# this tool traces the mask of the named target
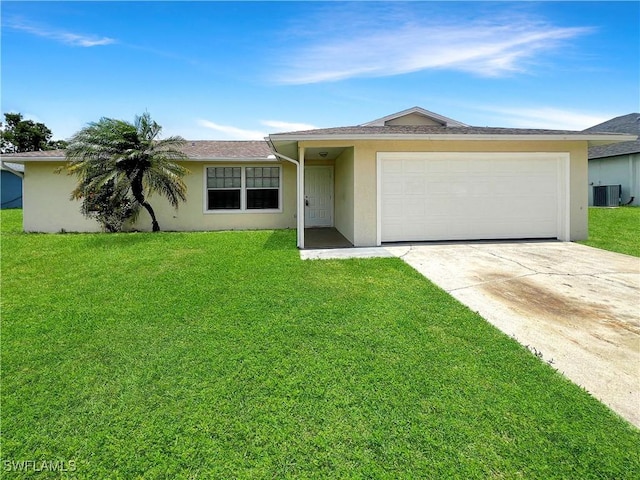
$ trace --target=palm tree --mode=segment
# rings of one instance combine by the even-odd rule
[[[179,201],[186,201],[186,185],[181,178],[190,171],[174,162],[182,160],[187,160],[187,156],[178,148],[186,142],[182,137],[176,136],[160,139],[161,126],[151,119],[149,113],[136,117],[134,123],[103,117],[97,122],[93,122],[72,136],[66,149],[67,171],[79,177],[79,185],[72,193],[72,198],[81,199],[89,192],[97,192],[106,185],[120,198],[130,194],[138,205],[144,207],[152,219],[152,228],[153,232],[161,230],[154,212],[146,197],[153,193],[159,193],[166,197],[172,206],[177,208]]]

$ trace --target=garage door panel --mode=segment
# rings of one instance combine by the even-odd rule
[[[382,216],[382,220],[394,220],[398,223],[402,222],[402,218],[403,208],[404,202],[402,198],[398,196],[390,196],[386,198],[385,208],[383,209]]]
[[[505,154],[494,154],[497,158],[491,158],[491,154],[467,153],[465,158],[451,158],[451,154],[439,159],[432,153],[422,158],[412,158],[404,160],[381,160],[380,176],[381,196],[381,241],[453,240],[470,239],[545,238],[558,237],[559,171],[557,158],[540,158],[532,154],[530,158],[510,158]]]
[[[404,184],[404,193],[407,195],[418,195],[423,196],[426,192],[424,179],[417,177],[418,178],[413,177],[406,180]]]

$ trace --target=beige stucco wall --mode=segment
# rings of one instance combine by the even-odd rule
[[[184,165],[192,172],[184,178],[187,185],[187,201],[174,210],[165,198],[155,195],[148,198],[154,210],[158,221],[162,230],[200,231],[205,230],[264,229],[295,228],[296,192],[296,167],[288,162],[253,163],[243,162],[242,166],[279,165],[283,170],[282,211],[275,213],[249,213],[205,212],[205,189],[204,178],[206,166],[231,165],[223,162],[185,162]],[[75,187],[76,179],[65,174],[53,174],[54,170],[63,164],[48,162],[27,162],[25,166],[24,187],[24,231],[57,232],[62,230],[85,232],[100,230],[98,223],[86,218],[80,213],[80,202],[69,200],[70,193]],[[142,210],[136,223],[129,228],[146,231],[151,229],[151,221],[147,212]]]
[[[346,145],[342,141],[339,146],[351,146],[335,162],[335,227],[356,246],[376,245],[377,239],[377,153],[411,151],[432,152],[567,152],[570,156],[570,193],[569,204],[570,240],[579,240],[587,238],[588,173],[587,168],[587,141],[357,141]],[[282,211],[275,213],[208,213],[204,211],[204,166],[230,164],[221,162],[186,162],[185,164],[192,172],[184,178],[188,187],[188,200],[175,211],[164,198],[155,196],[150,198],[162,230],[210,230],[296,228],[296,167],[288,162],[278,163],[283,169]],[[24,227],[26,231],[57,232],[61,230],[72,231],[99,231],[97,223],[82,216],[79,211],[80,203],[68,198],[75,185],[75,178],[53,172],[62,163],[48,162],[27,162],[25,166],[24,189]],[[149,230],[151,226],[148,214],[143,210],[134,229]],[[301,147],[323,147],[336,146],[334,141],[308,141],[300,143]]]
[[[70,195],[77,183],[75,178],[64,173],[56,174],[55,170],[63,166],[63,162],[26,162],[23,183],[23,229],[28,232],[59,232],[63,230],[70,232],[84,232],[99,231],[100,227],[97,223],[84,217],[80,212],[81,202],[70,200]]]
[[[377,180],[376,161],[378,152],[398,152],[407,151],[430,152],[569,152],[570,195],[569,206],[570,237],[572,241],[586,239],[588,234],[587,141],[421,141],[357,141],[352,143],[354,150],[354,220],[353,243],[357,246],[374,246],[377,241]],[[300,144],[305,147],[325,147],[332,146],[332,141],[307,141]]]
[[[182,163],[192,172],[184,178],[187,187],[188,197],[187,202],[181,203],[177,210],[170,206],[167,200],[156,195],[149,199],[154,209],[162,230],[194,231],[203,230],[233,230],[295,228],[296,174],[295,166],[289,162],[279,163],[254,163],[246,162],[233,164],[229,162],[208,162],[188,162]],[[283,168],[282,207],[282,213],[253,212],[249,213],[223,212],[205,212],[205,167],[210,166],[241,166],[270,166],[277,165]],[[141,230],[150,230],[151,224],[148,214],[143,212],[134,228]]]
[[[348,240],[354,244],[354,149],[348,148],[335,160],[335,228]]]

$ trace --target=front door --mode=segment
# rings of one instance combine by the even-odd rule
[[[305,227],[333,227],[333,166],[310,166],[305,168]]]

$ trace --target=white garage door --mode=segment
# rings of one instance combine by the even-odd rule
[[[378,153],[378,193],[379,237],[381,242],[435,240],[508,239],[529,238],[561,238],[564,225],[565,169],[569,159],[561,154],[539,153],[414,153],[393,153]]]

